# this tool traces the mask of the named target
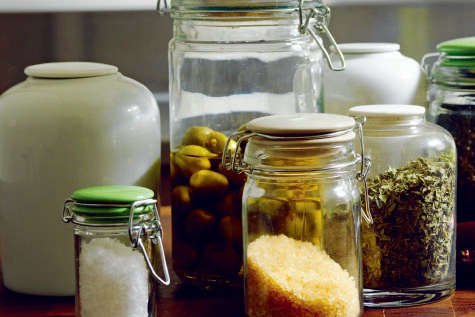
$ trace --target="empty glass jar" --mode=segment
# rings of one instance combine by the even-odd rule
[[[73,193],[70,199],[65,202],[63,213],[63,222],[73,222],[75,255],[76,297],[75,316],[82,317],[106,316],[125,317],[154,317],[157,312],[157,282],[168,285],[170,281],[162,241],[162,229],[153,191],[146,188],[134,186],[98,186],[78,190]],[[164,274],[163,280],[155,271],[160,266]]]
[[[455,289],[455,241],[456,153],[454,141],[448,132],[436,125],[425,121],[425,108],[418,106],[392,105],[369,105],[350,108],[350,114],[366,120],[363,130],[365,142],[365,153],[372,161],[372,167],[367,181],[370,207],[374,222],[371,226],[362,224],[362,233],[364,304],[371,307],[387,307],[408,306],[437,300],[452,293]]]
[[[175,0],[170,3],[162,2],[174,20],[174,36],[169,45],[170,99],[170,132],[172,195],[173,249],[174,268],[178,275],[185,280],[208,289],[214,286],[242,284],[239,274],[242,266],[242,244],[238,235],[241,225],[241,194],[246,177],[223,169],[219,162],[229,135],[243,124],[254,118],[276,113],[283,114],[299,112],[318,112],[321,106],[322,66],[324,51],[318,33],[329,34],[326,25],[329,12],[319,0],[305,1],[299,10],[299,1],[205,1]],[[236,144],[231,142],[229,149],[235,151]]]
[[[422,64],[430,81],[430,86],[428,95],[429,107],[429,119],[448,130],[454,138],[457,147],[458,163],[457,196],[457,270],[461,278],[456,283],[461,286],[472,286],[475,282],[475,242],[472,234],[475,230],[475,144],[475,37],[451,40],[441,43],[437,46],[438,53],[427,54]],[[429,57],[435,57],[436,61],[431,65]]]
[[[243,216],[244,268],[246,311],[249,316],[360,316],[362,312],[360,266],[360,231],[361,213],[358,180],[363,180],[369,166],[368,161],[360,165],[361,158],[354,150],[355,122],[351,117],[329,114],[298,114],[294,115],[269,116],[256,119],[246,125],[247,131],[235,134],[237,143],[247,142],[243,158],[239,150],[232,158],[228,155],[223,161],[224,165],[237,171],[245,171],[247,179],[243,194]]]

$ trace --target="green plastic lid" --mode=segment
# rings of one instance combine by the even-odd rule
[[[150,199],[154,197],[154,192],[147,188],[136,186],[108,185],[104,186],[95,186],[77,190],[72,194],[71,198],[76,201],[81,202],[85,202],[96,203],[100,202],[107,203],[126,204],[141,200]]]
[[[107,206],[108,204],[113,205],[129,205],[134,202],[154,198],[154,192],[147,188],[136,186],[108,185],[106,186],[97,186],[80,189],[75,191],[71,197],[75,202],[72,207],[72,211],[77,214],[93,216],[121,218],[124,217],[128,217],[130,208],[126,206]],[[133,214],[141,214],[153,211],[153,205],[149,205],[136,208]],[[80,204],[97,204],[100,206],[85,206]]]
[[[468,37],[464,38],[460,38],[447,41],[441,43],[437,45],[437,50],[442,53],[444,53],[448,56],[442,61],[441,66],[450,67],[468,67],[470,68],[475,67],[475,37]]]
[[[450,56],[475,56],[475,36],[473,37],[459,38],[443,42],[437,45],[437,51],[445,53]]]

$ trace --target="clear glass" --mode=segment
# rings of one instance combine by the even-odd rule
[[[454,138],[457,149],[457,162],[458,166],[457,181],[457,268],[458,274],[457,285],[462,287],[475,285],[475,242],[472,237],[475,230],[475,214],[474,210],[475,202],[475,91],[475,85],[468,87],[448,87],[444,85],[431,84],[429,98],[430,104],[430,120],[448,130]]]
[[[455,275],[456,157],[455,143],[449,133],[436,125],[426,122],[422,114],[410,117],[394,118],[368,118],[364,128],[364,134],[366,154],[372,159],[372,165],[368,180],[370,209],[374,220],[374,225],[362,225],[363,274],[364,288],[364,305],[371,307],[388,307],[407,306],[434,301],[452,293],[455,288]]]
[[[221,154],[228,136],[242,125],[254,118],[270,114],[319,111],[321,99],[322,54],[314,40],[307,35],[301,35],[298,30],[298,16],[292,10],[287,13],[254,10],[249,12],[203,12],[192,14],[174,12],[174,37],[169,44],[170,86],[170,131],[172,195],[173,247],[174,269],[181,278],[209,290],[214,286],[241,285],[242,245],[240,241],[241,215],[241,196],[246,177],[223,170],[220,164]]]
[[[254,171],[249,172],[243,195],[244,272],[246,313],[250,316],[362,316],[362,295],[360,229],[361,219],[360,196],[356,178],[357,158],[351,141],[340,144],[320,144],[316,143],[296,144],[281,142],[265,141],[252,138],[246,148],[245,160]],[[311,171],[312,168],[331,168],[324,172]]]
[[[143,255],[138,249],[133,249],[129,238],[127,225],[120,227],[95,227],[74,225],[75,259],[76,292],[75,316],[80,317],[103,316],[126,317],[155,317],[157,312],[157,285],[150,274]],[[150,241],[150,230],[142,239],[154,267],[158,267],[160,259],[155,244]]]

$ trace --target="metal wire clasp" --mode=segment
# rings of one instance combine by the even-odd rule
[[[421,60],[420,65],[421,71],[431,80],[431,76],[434,65],[438,62],[445,57],[445,53],[433,52],[434,53],[429,53],[424,55]]]
[[[148,200],[136,201],[130,207],[130,212],[128,228],[129,237],[133,248],[139,247],[143,255],[149,269],[153,277],[158,281],[165,285],[170,285],[170,280],[162,239],[163,233],[158,210],[157,205],[157,200],[153,199],[146,199]],[[145,224],[134,224],[134,212],[136,208],[143,206],[151,205],[152,203],[154,207],[154,212],[156,229],[152,237],[152,242],[159,245],[159,249],[164,279],[163,279],[157,274],[149,257],[142,241],[141,236],[146,233],[146,228]]]
[[[364,189],[365,193],[365,208],[361,208],[363,217],[368,224],[372,224],[373,220],[372,215],[370,210],[369,195],[367,182],[367,178],[371,165],[371,159],[365,156],[364,143],[363,131],[362,127],[366,121],[366,117],[356,117],[355,120],[356,124],[355,127],[359,135],[360,146],[361,150],[361,163],[360,172],[358,172],[356,176],[357,180],[363,182]]]
[[[331,12],[329,6],[324,6],[317,8],[311,8],[306,10],[310,11],[305,15],[303,5],[305,0],[299,0],[299,30],[301,34],[309,33],[310,35],[320,47],[326,59],[331,70],[336,71],[341,71],[345,69],[346,65],[344,57],[328,27],[329,21],[331,16]],[[316,33],[322,34],[327,37],[338,56],[340,66],[335,66],[330,55],[323,42]],[[316,23],[311,27],[309,27],[311,19],[316,19]]]
[[[243,160],[243,154],[239,150],[242,142],[247,140],[252,137],[258,135],[254,133],[246,130],[247,131],[239,131],[233,134],[229,137],[225,146],[225,149],[230,149],[223,153],[222,158],[222,164],[223,168],[239,173],[245,171],[250,172],[251,170],[247,164]],[[236,150],[233,152],[229,147],[231,140],[236,141]]]

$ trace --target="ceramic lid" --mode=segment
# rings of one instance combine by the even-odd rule
[[[32,65],[25,68],[25,73],[27,76],[39,78],[61,78],[66,79],[81,78],[101,76],[114,74],[118,72],[118,68],[115,66],[106,64],[89,62],[55,62],[53,63],[48,63]]]
[[[322,113],[297,113],[299,114],[280,115],[276,115],[261,117],[250,121],[247,125],[247,129],[252,132],[273,136],[305,136],[320,135],[346,131],[353,128],[355,124],[355,120],[350,117],[342,115]]]
[[[364,105],[360,106],[356,106],[349,109],[350,115],[357,116],[364,116],[368,118],[377,117],[410,117],[424,115],[425,113],[425,108],[421,106],[411,105]]]
[[[338,45],[338,49],[339,47],[343,54],[355,54],[376,53],[394,52],[400,50],[400,45],[396,43],[379,43],[361,42],[359,43],[343,43]]]

